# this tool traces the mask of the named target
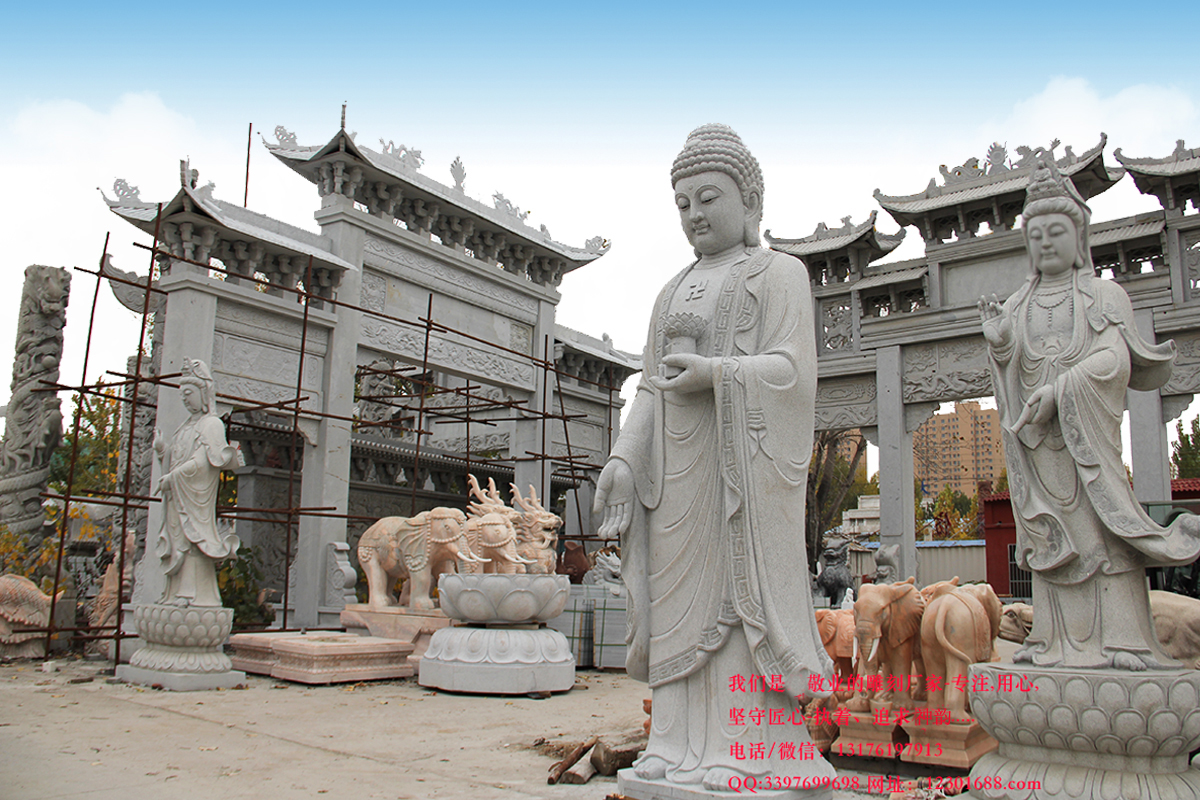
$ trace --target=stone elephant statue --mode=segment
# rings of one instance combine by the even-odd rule
[[[865,682],[868,677],[878,674],[881,687],[879,692],[862,691],[845,704],[849,710],[860,712],[869,711],[871,698],[891,702],[898,707],[912,708],[913,700],[909,676],[913,674],[914,647],[918,646],[922,615],[925,608],[925,599],[910,577],[907,581],[889,584],[863,584],[854,608],[857,672]],[[892,686],[887,681],[893,677]]]
[[[853,609],[817,609],[815,612],[818,631],[825,649],[833,660],[835,666],[838,685],[845,686],[848,679],[855,674],[854,657],[855,622]]]
[[[434,606],[430,593],[433,568],[447,561],[478,562],[466,538],[466,515],[461,510],[439,507],[410,518],[388,517],[380,519],[363,533],[358,543],[357,553],[359,562],[367,577],[369,592],[368,606],[377,610],[399,605],[392,589],[397,579],[408,575],[410,585],[408,607],[417,610],[431,610]]]
[[[518,574],[521,565],[528,565],[536,562],[523,558],[517,551],[517,533],[508,514],[493,512],[468,519],[466,526],[466,535],[473,552],[479,553],[477,563],[469,566],[466,571],[502,574]]]
[[[926,676],[935,680],[929,681],[928,703],[931,708],[945,708],[953,713],[964,714],[968,711],[966,678],[970,664],[996,659],[995,639],[1000,630],[1001,606],[999,598],[988,584],[972,584],[952,588],[938,594],[930,600],[922,618],[921,631],[921,648]]]

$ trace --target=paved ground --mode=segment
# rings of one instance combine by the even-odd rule
[[[586,786],[546,785],[546,775],[555,758],[532,746],[535,740],[577,741],[593,733],[619,733],[643,724],[642,701],[649,689],[619,673],[579,672],[579,689],[547,699],[487,697],[430,692],[410,679],[344,686],[310,687],[251,676],[245,690],[171,693],[106,682],[108,662],[64,661],[55,673],[42,672],[40,662],[0,664],[0,797],[4,800],[144,800],[270,798],[386,798],[390,800],[488,800],[492,798],[603,798],[616,791],[615,778],[594,777]],[[836,798],[862,797],[840,792]]]

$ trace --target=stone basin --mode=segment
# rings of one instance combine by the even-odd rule
[[[439,577],[438,592],[442,611],[449,617],[473,624],[514,624],[543,623],[560,615],[570,598],[570,580],[564,575],[444,574]]]

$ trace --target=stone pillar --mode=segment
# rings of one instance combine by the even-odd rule
[[[355,307],[337,306],[336,327],[330,331],[322,387],[325,413],[341,418],[322,418],[317,422],[315,440],[303,446],[300,499],[304,507],[333,509],[323,513],[346,514],[348,506],[351,442],[351,419],[354,409],[354,384],[361,313]],[[300,516],[295,572],[295,616],[288,624],[301,626],[340,625],[341,604],[326,602],[329,544],[346,541],[346,520],[331,516]],[[356,305],[360,297],[361,269],[365,231],[351,216],[352,201],[340,195],[327,195],[316,217],[324,234],[333,239],[333,254],[358,267],[343,274],[335,295],[342,300]]]
[[[185,358],[196,359],[213,364],[214,332],[218,299],[215,282],[191,269],[182,269],[183,265],[177,263],[171,267],[171,274],[160,279],[159,288],[166,292],[168,313],[181,324],[166,326],[161,347],[162,376],[180,373]],[[162,528],[164,510],[161,502],[150,503],[147,515],[147,534],[143,556],[136,566],[132,605],[148,605],[159,602],[166,583],[162,565],[154,551],[153,539]],[[187,419],[188,413],[177,397],[178,389],[159,385],[157,393],[157,411],[155,427],[167,441]],[[153,491],[161,476],[161,466],[156,458],[152,458],[150,486]],[[123,646],[123,657],[129,655]],[[215,390],[222,391],[219,383]]]
[[[553,389],[553,376],[549,376],[540,366],[535,366],[533,392],[527,406],[535,415],[515,422],[510,455],[517,459],[529,458],[528,452],[548,454],[553,447],[550,436],[553,426],[548,423],[544,426],[540,413],[546,410],[546,383],[548,376]],[[538,316],[532,336],[532,354],[535,359],[553,359],[555,304],[549,299],[540,299],[538,303]],[[539,497],[548,497],[552,465],[540,461],[530,460],[516,462],[514,481],[524,495],[530,485],[535,486]],[[543,430],[547,433],[543,442]]]
[[[897,345],[876,350],[876,373],[877,389],[881,547],[899,543],[899,580],[918,576],[915,542],[914,471],[912,433],[906,422],[903,394],[902,349]]]
[[[1140,502],[1165,502],[1171,499],[1168,443],[1161,396],[1157,389],[1150,391],[1127,390],[1127,406],[1129,411],[1130,427],[1131,455],[1135,495]],[[1157,342],[1153,324],[1153,313],[1149,308],[1135,311],[1135,320],[1140,334],[1145,341]]]

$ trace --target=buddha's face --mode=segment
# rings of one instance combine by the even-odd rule
[[[1066,273],[1074,268],[1078,254],[1078,232],[1074,221],[1068,215],[1060,213],[1037,215],[1028,221],[1025,226],[1028,247],[1034,266],[1041,274],[1052,277]]]
[[[684,232],[694,249],[703,255],[714,255],[744,243],[746,226],[749,211],[743,201],[741,192],[733,178],[722,172],[712,171],[681,179],[675,184],[676,200]]]

